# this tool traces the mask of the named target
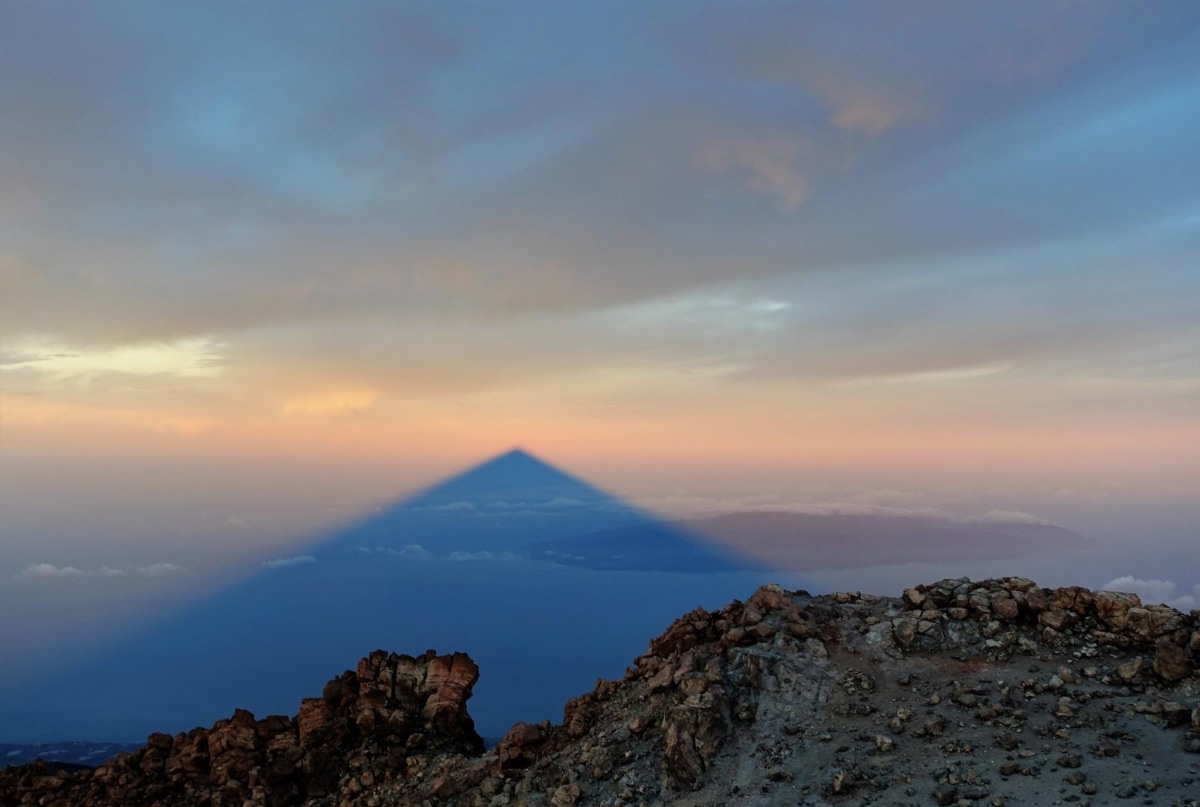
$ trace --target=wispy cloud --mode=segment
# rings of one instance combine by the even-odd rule
[[[662,514],[667,518],[688,518],[717,516],[732,513],[757,512],[773,512],[823,516],[874,516],[886,518],[909,518],[934,519],[950,522],[1028,525],[1051,525],[1051,521],[1035,514],[1011,509],[992,509],[979,514],[958,512],[929,503],[938,497],[929,494],[885,489],[872,489],[859,491],[815,492],[807,496],[758,492],[739,495],[723,494],[706,495],[681,493],[634,497],[630,501],[646,510]]]
[[[555,496],[548,499],[534,499],[522,498],[509,501],[504,500],[478,501],[460,500],[452,502],[420,505],[409,509],[415,512],[430,512],[485,516],[490,518],[536,515],[551,516],[561,515],[565,511],[581,509],[603,509],[614,505],[604,502],[589,502],[573,497]]]
[[[364,390],[344,390],[317,394],[286,401],[282,408],[282,414],[286,417],[319,417],[349,415],[369,409],[381,398],[378,392]]]
[[[1173,581],[1157,579],[1143,579],[1128,575],[1110,580],[1101,587],[1104,590],[1125,592],[1137,594],[1145,604],[1165,604],[1184,611],[1195,608],[1200,597],[1200,583],[1188,594],[1178,595],[1178,585]]]
[[[127,567],[118,567],[102,566],[96,569],[82,569],[71,565],[59,566],[47,563],[36,563],[27,566],[15,576],[24,579],[74,579],[88,577],[115,578],[130,575],[138,575],[146,577],[160,577],[184,572],[184,568],[174,563],[158,563],[141,566]]]
[[[371,547],[359,546],[358,550],[366,554],[398,560],[438,561],[455,563],[470,562],[509,561],[528,558],[524,554],[509,552],[493,552],[485,550],[474,552],[456,550],[444,555],[436,555],[424,546],[417,544],[409,544],[399,549],[382,546]]]
[[[435,559],[433,554],[420,544],[408,544],[399,549],[383,546],[369,547],[361,546],[357,547],[360,552],[401,560],[431,560]]]
[[[271,569],[292,567],[301,565],[314,564],[318,562],[314,556],[310,555],[299,555],[288,557],[275,559],[263,562],[263,566]]]
[[[965,521],[981,523],[1014,524],[1045,525],[1049,523],[1033,514],[1014,510],[990,510],[978,517],[968,517]]]
[[[528,559],[527,555],[511,552],[503,552],[495,553],[486,550],[477,552],[453,551],[442,559],[451,562],[467,562],[508,561]]]
[[[29,564],[17,577],[32,578],[67,578],[84,576],[91,573],[72,566],[57,566],[47,563]],[[113,571],[106,568],[106,573]]]
[[[416,509],[427,511],[440,512],[474,513],[478,511],[478,507],[474,502],[463,500],[442,504],[433,504],[424,506]]]
[[[211,336],[169,341],[156,341],[127,344],[109,348],[70,349],[67,345],[51,339],[33,337],[13,341],[0,356],[0,367],[11,369],[23,368],[57,380],[94,377],[108,373],[142,376],[166,376],[212,378],[221,375],[224,358],[221,346]]]
[[[571,508],[588,506],[588,503],[576,498],[558,496],[546,501],[543,506],[550,508]]]
[[[174,574],[183,571],[182,567],[172,563],[158,563],[147,566],[137,567],[132,571],[138,574],[142,574],[150,576],[161,576]]]
[[[975,380],[1005,373],[1013,369],[1013,365],[1007,361],[993,364],[963,367],[957,367],[927,371],[880,376],[856,378],[839,382],[840,387],[857,388],[873,386],[950,384]]]
[[[721,173],[733,170],[743,174],[747,188],[777,197],[782,209],[793,210],[811,195],[811,181],[805,174],[801,162],[805,143],[793,137],[775,136],[763,138],[746,137],[726,138],[712,138],[702,141],[696,150],[696,163],[706,172]]]

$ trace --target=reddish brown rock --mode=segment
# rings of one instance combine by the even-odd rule
[[[313,744],[313,735],[329,721],[332,707],[325,698],[307,698],[301,701],[301,707],[297,720],[299,731],[298,737],[300,745],[306,747]]]
[[[1034,588],[1025,593],[1025,602],[1028,609],[1035,614],[1039,614],[1051,607],[1051,600],[1045,590]]]
[[[1135,635],[1139,641],[1150,642],[1157,638],[1173,634],[1186,628],[1185,618],[1176,610],[1164,605],[1156,605],[1143,608],[1130,608],[1126,615],[1126,630]]]
[[[436,778],[432,783],[430,792],[434,797],[444,800],[448,799],[455,795],[458,791],[455,781],[449,775],[443,775]]]
[[[734,627],[729,630],[722,636],[722,640],[727,644],[731,646],[740,646],[753,643],[756,640],[753,634],[743,627]]]
[[[1007,597],[993,597],[992,602],[992,609],[999,618],[1008,621],[1015,620],[1019,614],[1019,604],[1014,598]]]
[[[1157,642],[1153,664],[1153,670],[1159,677],[1171,682],[1180,680],[1188,675],[1191,665],[1186,650],[1164,637]]]
[[[143,748],[119,756],[103,768],[55,778],[30,790],[18,768],[15,783],[33,801],[12,801],[12,777],[0,776],[0,804],[19,803],[59,804],[32,795],[49,789],[62,793],[62,805],[189,807],[200,804],[244,803],[295,805],[338,792],[343,783],[352,792],[359,792],[386,777],[404,755],[442,750],[462,754],[480,754],[484,747],[465,708],[479,671],[465,655],[439,656],[431,651],[418,659],[378,651],[360,662],[357,672],[348,672],[326,684],[322,697],[304,700],[298,717],[270,716],[260,720],[243,709],[210,727],[178,735],[152,734]],[[356,776],[346,779],[351,759],[355,762]]]
[[[427,665],[424,686],[417,692],[427,694],[421,713],[428,725],[450,737],[466,736],[474,733],[474,723],[467,711],[466,704],[479,677],[479,668],[465,652],[446,656],[426,657]]]
[[[806,639],[815,636],[818,630],[817,621],[809,611],[794,606],[786,612],[786,621],[788,630],[795,638]]]
[[[792,606],[792,598],[778,584],[766,584],[758,589],[749,599],[747,604],[761,613],[768,613],[772,611],[786,609]]]
[[[675,664],[664,664],[650,679],[648,683],[649,691],[653,693],[659,692],[671,688],[674,684],[674,677],[677,667]],[[744,634],[743,630],[739,628],[738,630]]]
[[[537,760],[540,747],[550,735],[550,728],[548,723],[536,725],[516,723],[496,746],[498,772],[502,775],[530,766]]]
[[[596,716],[604,703],[618,687],[617,682],[600,680],[593,691],[569,700],[564,708],[563,727],[568,737],[575,738],[584,736],[591,730]]]
[[[714,638],[711,614],[702,608],[698,608],[673,622],[665,633],[651,641],[648,654],[662,658],[668,657],[673,653],[681,653],[701,642]],[[735,602],[736,609],[739,613],[743,609]]]
[[[1051,599],[1053,608],[1065,611],[1069,611],[1077,615],[1085,615],[1090,611],[1093,605],[1093,595],[1090,590],[1077,586],[1071,586],[1055,589],[1052,594]]]
[[[1010,577],[1004,580],[1005,587],[1011,591],[1024,593],[1037,588],[1037,584],[1027,578],[1019,577]]]
[[[1131,608],[1141,608],[1140,598],[1134,594],[1117,592],[1099,591],[1094,594],[1094,607],[1096,615],[1101,621],[1114,628],[1121,629],[1127,625],[1127,614]]]
[[[1125,683],[1130,683],[1141,673],[1144,663],[1142,658],[1138,657],[1122,664],[1117,667],[1116,671],[1120,680]]]
[[[1076,617],[1072,612],[1055,607],[1049,610],[1041,612],[1038,616],[1038,621],[1039,625],[1058,631],[1064,630],[1067,626],[1075,621]]]
[[[759,641],[766,641],[770,639],[776,634],[777,630],[773,625],[764,622],[760,622],[752,627],[748,632],[754,636]]]

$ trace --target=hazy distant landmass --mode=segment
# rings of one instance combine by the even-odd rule
[[[828,514],[762,511],[734,513],[706,518],[626,526],[602,532],[563,537],[531,545],[528,550],[536,558],[598,570],[635,569],[705,572],[738,568],[750,570],[785,569],[801,574],[823,569],[929,562],[945,562],[1010,558],[1045,552],[1088,548],[1094,542],[1065,528],[1039,523],[958,520],[919,516]]]
[[[1068,529],[1048,524],[1009,521],[957,520],[917,516],[815,514],[770,511],[737,513],[679,522],[679,528],[729,545],[774,567],[801,570],[963,560],[998,559],[1093,546],[1095,542]]]
[[[66,769],[79,766],[97,766],[120,753],[132,751],[138,745],[130,743],[103,743],[67,741],[69,742],[24,744],[0,743],[0,768],[8,766],[29,764],[39,759],[52,763],[59,763]]]
[[[706,543],[700,534],[689,530],[684,523],[661,522],[633,525],[605,531],[555,539],[531,545],[527,550],[531,557],[569,566],[576,566],[601,571],[668,571],[680,573],[710,574],[737,571],[766,571],[769,565],[751,559],[745,552],[734,552],[736,544],[714,541]]]

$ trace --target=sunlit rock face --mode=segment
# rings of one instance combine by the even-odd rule
[[[712,608],[763,582],[768,573],[711,542],[677,529],[521,451],[510,452],[363,519],[290,558],[269,559],[243,580],[159,621],[154,627],[71,668],[0,696],[0,740],[138,738],[152,731],[178,731],[215,721],[236,706],[261,714],[289,711],[298,699],[321,684],[330,666],[369,647],[405,648],[454,647],[469,653],[490,675],[476,689],[472,712],[482,735],[501,736],[513,722],[558,718],[562,703],[590,687],[599,676],[619,676],[656,628],[679,612],[702,604]]]

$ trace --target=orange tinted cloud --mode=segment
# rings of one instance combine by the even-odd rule
[[[330,392],[324,392],[286,401],[280,411],[286,417],[321,417],[342,415],[365,411],[373,406],[380,396],[376,392],[365,390],[338,390]]]
[[[701,142],[695,151],[697,164],[705,171],[719,173],[733,169],[744,173],[747,186],[753,190],[777,196],[784,210],[791,210],[805,201],[811,193],[811,183],[801,162],[804,155],[803,142],[793,137],[776,135],[765,137],[746,137],[708,138]]]

